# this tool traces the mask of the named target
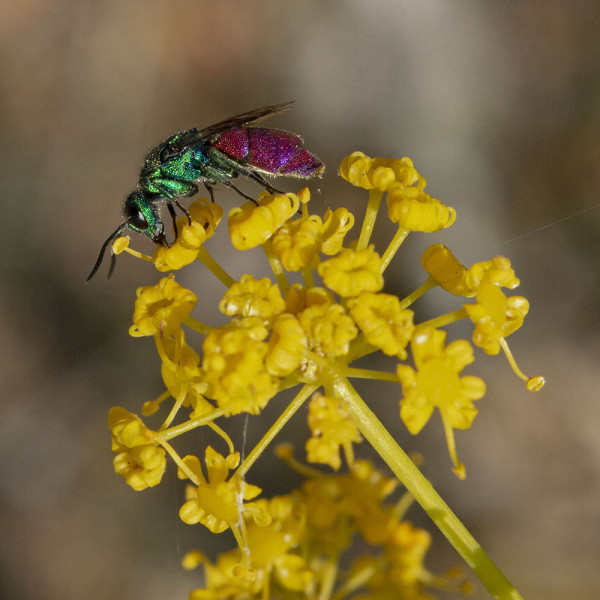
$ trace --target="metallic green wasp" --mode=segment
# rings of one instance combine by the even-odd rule
[[[302,138],[288,131],[249,126],[259,120],[289,109],[291,102],[262,108],[238,115],[200,130],[195,128],[173,135],[152,149],[147,156],[139,178],[138,186],[126,199],[123,210],[124,220],[103,244],[96,263],[86,281],[97,273],[108,245],[127,228],[142,233],[156,243],[169,247],[159,209],[162,203],[166,203],[177,236],[175,205],[190,218],[180,199],[197,195],[199,182],[204,185],[213,200],[213,186],[220,183],[233,189],[245,198],[255,201],[233,185],[232,180],[243,174],[271,193],[277,193],[263,175],[303,178],[320,177],[324,171],[324,164],[304,147]],[[110,271],[114,265],[114,256]]]

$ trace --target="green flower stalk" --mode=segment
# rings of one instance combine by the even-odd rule
[[[204,567],[206,587],[192,591],[191,599],[316,598],[321,600],[410,598],[427,600],[435,588],[467,592],[469,585],[457,569],[436,576],[423,565],[431,536],[404,519],[413,500],[419,503],[495,598],[521,598],[371,410],[369,398],[362,398],[351,385],[352,378],[396,382],[399,416],[410,433],[418,435],[436,411],[440,414],[454,471],[459,478],[466,477],[466,466],[458,459],[454,431],[471,428],[486,388],[482,378],[462,372],[475,360],[473,345],[492,355],[503,351],[512,367],[532,391],[542,388],[543,377],[526,377],[518,367],[505,339],[522,325],[529,306],[525,297],[504,295],[519,284],[508,259],[500,256],[465,268],[444,245],[434,244],[425,250],[421,262],[426,274],[423,285],[405,298],[382,292],[385,272],[409,232],[433,233],[453,224],[457,213],[425,192],[426,182],[409,159],[370,158],[357,152],[344,159],[339,170],[345,180],[370,192],[358,240],[346,240],[356,218],[345,207],[321,215],[309,213],[310,193],[262,194],[257,204],[249,202],[229,212],[229,236],[235,249],[246,252],[262,246],[274,279],[243,275],[238,282],[207,251],[204,244],[215,233],[223,214],[221,207],[202,198],[190,207],[191,220],[180,218],[176,243],[169,248],[158,246],[152,258],[129,249],[127,238],[117,238],[112,248],[153,262],[159,271],[173,271],[200,260],[226,288],[218,308],[228,319],[214,328],[191,316],[199,298],[168,275],[152,286],[138,288],[131,336],[154,336],[166,391],[142,407],[146,417],[170,403],[161,427],[149,430],[140,417],[116,406],[109,412],[116,471],[137,491],[160,484],[168,456],[176,463],[179,477],[187,482],[186,499],[179,511],[184,523],[201,524],[216,534],[230,529],[238,547],[212,562],[197,550],[184,558],[185,568]],[[307,402],[310,437],[306,443],[306,462],[330,467],[327,472],[297,461],[288,446],[277,446],[278,456],[307,477],[303,487],[284,496],[265,499],[248,478],[252,467],[285,425]],[[244,460],[225,430],[226,418],[243,412],[258,415],[277,393],[297,386],[298,392]],[[453,312],[421,323],[412,307],[418,298],[436,285],[465,302]],[[223,439],[223,451],[207,446],[202,456],[180,456],[171,442],[178,436],[206,425]],[[370,239],[385,196],[388,218],[399,227],[386,248],[377,249]],[[355,457],[355,446],[367,439],[396,477],[388,479],[371,464]],[[357,359],[377,353],[395,358],[398,367],[390,371],[355,366]],[[463,318],[473,322],[473,340],[447,340],[446,326]],[[202,347],[196,351],[186,342],[186,329],[203,335]],[[358,537],[374,548],[367,556],[358,555],[351,547]],[[289,283],[289,273],[298,273],[303,283]],[[407,490],[394,498],[401,485]]]

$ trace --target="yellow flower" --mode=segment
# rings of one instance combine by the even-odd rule
[[[308,338],[308,348],[321,356],[338,357],[348,353],[350,341],[357,336],[358,331],[352,320],[345,312],[343,307],[338,304],[317,304],[307,307],[298,317],[300,323]]]
[[[216,400],[218,404],[228,415],[246,412],[257,414],[275,394],[278,390],[278,379],[266,371],[265,358],[268,352],[268,344],[264,341],[269,332],[259,318],[245,318],[240,320],[232,320],[229,324],[213,330],[207,334],[203,346],[203,369],[208,387],[206,395]]]
[[[322,262],[318,267],[318,271],[326,286],[344,298],[357,296],[362,292],[376,292],[382,289],[384,283],[381,271],[382,267],[381,259],[373,247],[373,245],[360,251],[344,249],[335,257]]]
[[[308,267],[314,267],[321,248],[320,242],[322,227],[322,221],[317,215],[312,216],[294,221],[288,221],[281,226],[273,238],[273,249],[279,257],[284,268],[292,272]]]
[[[385,505],[383,501],[397,488],[398,481],[384,477],[369,461],[359,460],[350,465],[350,472],[346,474],[314,477],[306,481],[302,488],[302,498],[306,506],[306,514],[309,527],[318,549],[325,552],[338,551],[346,547],[354,530],[358,530],[366,541],[371,544],[380,544],[387,538],[396,519],[393,505]]]
[[[400,302],[397,297],[389,294],[363,292],[358,297],[348,301],[348,307],[351,315],[365,336],[366,340],[371,344],[382,350],[387,356],[396,356],[401,359],[406,359],[407,355],[405,348],[410,340],[414,327],[412,310],[400,308]]]
[[[145,445],[123,450],[116,455],[113,461],[115,473],[124,477],[126,483],[136,491],[140,491],[149,487],[153,487],[159,484],[166,468],[165,451],[161,448],[151,445]]]
[[[267,240],[271,238],[275,231],[297,212],[300,202],[298,196],[294,194],[282,194],[272,195],[265,192],[260,194],[258,206],[250,202],[246,203],[241,207],[232,208],[228,217],[230,238],[235,248],[239,250],[246,250],[262,244]]]
[[[169,247],[158,245],[155,248],[152,259],[157,270],[161,272],[165,272],[179,269],[194,262],[198,255],[198,248],[189,248],[181,244],[176,242]],[[183,220],[178,220],[178,227],[184,227],[193,230],[201,240],[201,233],[205,231],[200,224],[194,222],[190,225],[187,224],[187,219],[185,219],[185,226]]]
[[[189,600],[259,600],[261,596],[261,591],[268,582],[268,575],[259,570],[256,577],[239,577],[240,555],[239,550],[220,554],[214,565],[203,555],[199,559],[204,568],[205,588],[194,589],[189,596]],[[202,554],[196,551],[195,555]]]
[[[487,354],[492,355],[499,354],[502,340],[521,327],[529,309],[529,304],[526,298],[519,296],[506,297],[498,285],[484,281],[479,286],[477,292],[477,301],[473,304],[463,305],[474,325],[473,342],[484,350]]]
[[[341,467],[340,449],[343,448],[348,464],[353,464],[353,453],[352,444],[361,442],[362,438],[355,423],[347,412],[340,405],[339,400],[324,395],[320,393],[315,393],[312,398],[309,405],[308,423],[313,436],[305,443],[309,462],[327,464],[337,471]]]
[[[205,462],[207,473],[207,480],[203,475],[198,457],[186,457],[184,461],[187,467],[194,473],[201,483],[197,487],[193,496],[183,504],[179,512],[181,519],[188,524],[202,523],[213,533],[220,533],[236,524],[241,517],[241,511],[245,509],[242,500],[251,500],[261,493],[261,489],[244,481],[239,476],[234,475],[228,480],[229,471],[235,463],[215,451],[211,446],[207,446],[205,452]]]
[[[439,410],[443,421],[449,453],[454,464],[453,468],[458,477],[465,478],[465,469],[463,464],[459,462],[456,451],[453,429],[466,429],[470,427],[478,411],[472,403],[485,395],[485,383],[478,376],[459,376],[463,368],[474,360],[472,348],[466,340],[457,340],[445,347],[446,332],[424,326],[415,328],[411,345],[416,371],[407,365],[398,365],[397,374],[402,386],[404,396],[400,403],[400,416],[410,433],[415,434],[419,433],[431,416],[435,408]]]
[[[193,221],[189,222],[187,216],[182,217],[177,220],[179,234],[174,244],[169,247],[157,245],[153,255],[153,259],[156,269],[162,272],[179,269],[193,262],[197,258],[199,249],[205,241],[211,237],[222,217],[222,207],[201,197],[187,209]]]
[[[334,297],[332,293],[324,288],[316,287],[305,288],[299,284],[295,284],[290,287],[285,298],[287,312],[297,316],[302,311],[307,307],[319,305],[330,305],[334,303]]]
[[[197,298],[194,293],[178,284],[171,275],[162,279],[155,286],[139,287],[136,292],[137,296],[133,318],[133,324],[129,330],[129,334],[134,337],[154,335],[171,335],[177,332],[181,323],[190,313],[196,304]]]
[[[513,289],[519,285],[520,281],[515,275],[509,259],[501,256],[495,256],[492,260],[476,263],[469,268],[465,277],[468,284],[474,290],[478,288],[484,280],[495,285]]]
[[[345,208],[341,207],[334,211],[328,210],[325,213],[321,233],[321,252],[329,256],[333,256],[341,251],[342,246],[346,233],[353,227],[355,220],[354,215]]]
[[[370,593],[362,599],[373,598],[389,599],[396,598],[406,598],[412,600],[433,600],[434,597],[425,590],[426,582],[432,582],[433,576],[424,565],[424,558],[431,544],[431,535],[426,531],[415,527],[407,521],[396,523],[394,530],[386,541],[384,548],[384,555],[379,557],[362,557],[353,564],[351,570],[351,576],[361,572],[371,572],[375,574],[365,583]],[[436,578],[439,586],[445,584],[444,578]]]
[[[441,244],[433,244],[423,254],[421,258],[421,263],[426,272],[445,290],[450,293],[458,296],[471,297],[475,295],[475,288],[470,287],[473,283],[472,278],[470,283],[467,283],[467,269],[458,261],[447,247]]]
[[[218,204],[204,198],[200,198],[191,204],[188,211],[193,221],[200,223],[205,231],[205,240],[210,239],[214,233],[222,218],[223,214],[223,208]],[[182,242],[191,246],[198,245],[198,241],[193,234],[189,240],[182,231]]]
[[[233,284],[225,294],[219,305],[219,309],[228,316],[249,317],[259,317],[266,321],[270,321],[285,310],[285,304],[277,285],[272,283],[267,277],[257,281],[252,275],[245,274],[238,283]]]
[[[434,199],[425,192],[415,187],[406,187],[401,184],[394,184],[388,192],[387,196],[388,214],[391,221],[398,224],[402,228],[410,231],[435,232],[448,227],[454,223],[457,214],[454,209],[445,205],[438,200]]]
[[[149,430],[137,416],[119,407],[114,407],[109,412],[108,424],[111,430],[112,448],[117,454],[113,461],[114,471],[123,477],[128,485],[137,491],[156,486],[160,482],[166,467],[165,451],[151,443],[155,436],[155,432]]]
[[[416,186],[421,189],[425,186],[425,181],[417,172],[409,158],[396,159],[390,158],[371,158],[360,152],[354,152],[343,160],[340,169],[340,175],[351,184],[368,190],[375,189],[383,192],[389,190],[394,183],[399,182],[406,186]]]
[[[268,343],[268,353],[266,357],[265,363],[267,371],[272,375],[279,377],[284,377],[290,374],[297,369],[304,358],[307,347],[307,337],[298,320],[294,315],[288,314],[283,314],[276,319],[273,325],[272,334]]]
[[[307,591],[313,580],[313,573],[303,557],[293,553],[299,546],[305,532],[305,519],[304,512],[290,496],[280,496],[269,500],[260,500],[253,504],[265,513],[270,514],[270,522],[265,525],[254,522],[249,523],[247,527],[247,541],[249,553],[252,558],[252,564],[258,571],[265,569],[269,572],[272,568],[277,579],[284,588],[295,591]]]
[[[346,234],[354,225],[354,216],[344,208],[340,208],[333,212],[329,209],[322,220],[318,215],[305,215],[300,219],[293,221],[289,220],[277,230],[273,238],[273,249],[279,257],[284,268],[292,272],[308,267],[314,268],[317,263],[319,251],[329,255],[337,254],[341,249]]]
[[[185,397],[188,392],[197,393],[202,393],[206,387],[203,381],[203,376],[200,366],[200,357],[186,342],[182,329],[177,337],[171,338],[156,336],[157,348],[162,359],[161,372],[164,383],[171,396],[175,398]]]
[[[453,428],[468,429],[477,413],[472,401],[482,398],[485,392],[485,385],[480,378],[472,376],[459,377],[463,368],[474,361],[472,348],[467,340],[457,340],[445,347],[446,332],[427,327],[417,327],[414,332],[411,347],[416,370],[407,365],[399,365],[396,371],[402,384],[404,397],[401,401],[401,418],[412,434],[417,434],[428,421],[435,408],[439,409],[442,416]]]
[[[119,407],[114,407],[109,410],[108,424],[111,431],[111,437],[113,445],[113,450],[117,448],[124,447],[132,448],[138,446],[145,445],[153,441],[156,433],[148,429],[139,417],[123,408]]]

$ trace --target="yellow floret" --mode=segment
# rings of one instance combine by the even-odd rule
[[[326,286],[343,297],[353,297],[363,292],[376,292],[382,289],[384,282],[381,270],[382,264],[380,256],[375,251],[373,246],[357,251],[350,249],[345,249],[338,255],[321,263],[317,269]]]
[[[251,202],[247,202],[241,207],[233,208],[230,212],[228,218],[230,237],[234,247],[239,250],[246,250],[260,245],[272,237],[276,230],[297,212],[300,202],[298,196],[294,194],[283,194],[271,195],[263,192],[260,197],[258,206]]]
[[[134,323],[129,330],[130,335],[134,337],[153,335],[165,335],[174,334],[179,328],[181,323],[190,313],[197,301],[197,297],[194,293],[180,285],[174,280],[173,276],[162,278],[156,285],[138,288],[136,292],[137,296],[133,318]]]

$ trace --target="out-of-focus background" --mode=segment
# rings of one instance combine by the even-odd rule
[[[538,394],[528,393],[501,356],[489,358],[479,351],[469,373],[483,376],[489,387],[471,431],[457,433],[458,451],[469,472],[464,483],[452,476],[438,417],[417,437],[411,437],[397,419],[399,392],[390,388],[373,405],[406,449],[426,455],[425,472],[526,599],[600,598],[600,396],[598,383],[600,236],[600,11],[596,0],[498,3],[429,1],[186,0],[23,0],[1,4],[0,167],[2,230],[0,317],[2,408],[0,423],[0,597],[13,600],[145,598],[182,598],[202,580],[180,568],[182,554],[198,545],[211,555],[232,545],[226,532],[215,542],[202,526],[187,527],[177,519],[183,491],[170,468],[161,487],[135,494],[113,472],[106,413],[115,404],[139,413],[141,404],[163,390],[153,341],[128,337],[136,286],[154,284],[160,276],[150,265],[122,256],[112,279],[106,280],[107,264],[88,286],[83,283],[106,236],[120,223],[120,203],[134,187],[146,150],[179,129],[209,124],[263,105],[295,100],[295,109],[267,123],[297,132],[328,167],[323,180],[311,184],[314,200],[325,208],[346,204],[360,215],[366,194],[343,183],[336,172],[342,157],[357,149],[377,156],[410,156],[428,181],[428,192],[458,210],[457,224],[438,235],[411,235],[388,273],[388,290],[403,295],[423,282],[417,259],[429,244],[442,241],[467,265],[502,253],[511,259],[532,307],[522,330],[510,338],[510,345],[527,374],[545,374],[549,384]],[[219,319],[215,306],[223,288],[199,265],[176,275],[180,282],[202,292],[197,311],[206,320]],[[286,491],[285,466],[267,461],[248,476],[272,494]],[[429,565],[439,571],[461,561],[438,534]],[[425,319],[460,305],[435,294],[415,307]],[[231,250],[223,229],[208,249],[226,261]],[[257,251],[229,265],[234,277],[262,258]],[[228,209],[240,202],[235,194],[219,188],[216,196]],[[260,437],[266,422],[248,419],[249,436]],[[449,327],[450,337],[468,336],[468,326]],[[134,234],[132,246],[151,252],[151,245]],[[237,440],[245,421],[237,419],[230,432]],[[198,433],[190,448],[200,453],[205,441]],[[278,186],[294,191],[301,186],[279,180]],[[419,507],[410,516],[426,527]],[[477,586],[474,598],[489,597]],[[393,231],[382,226],[381,240]]]

